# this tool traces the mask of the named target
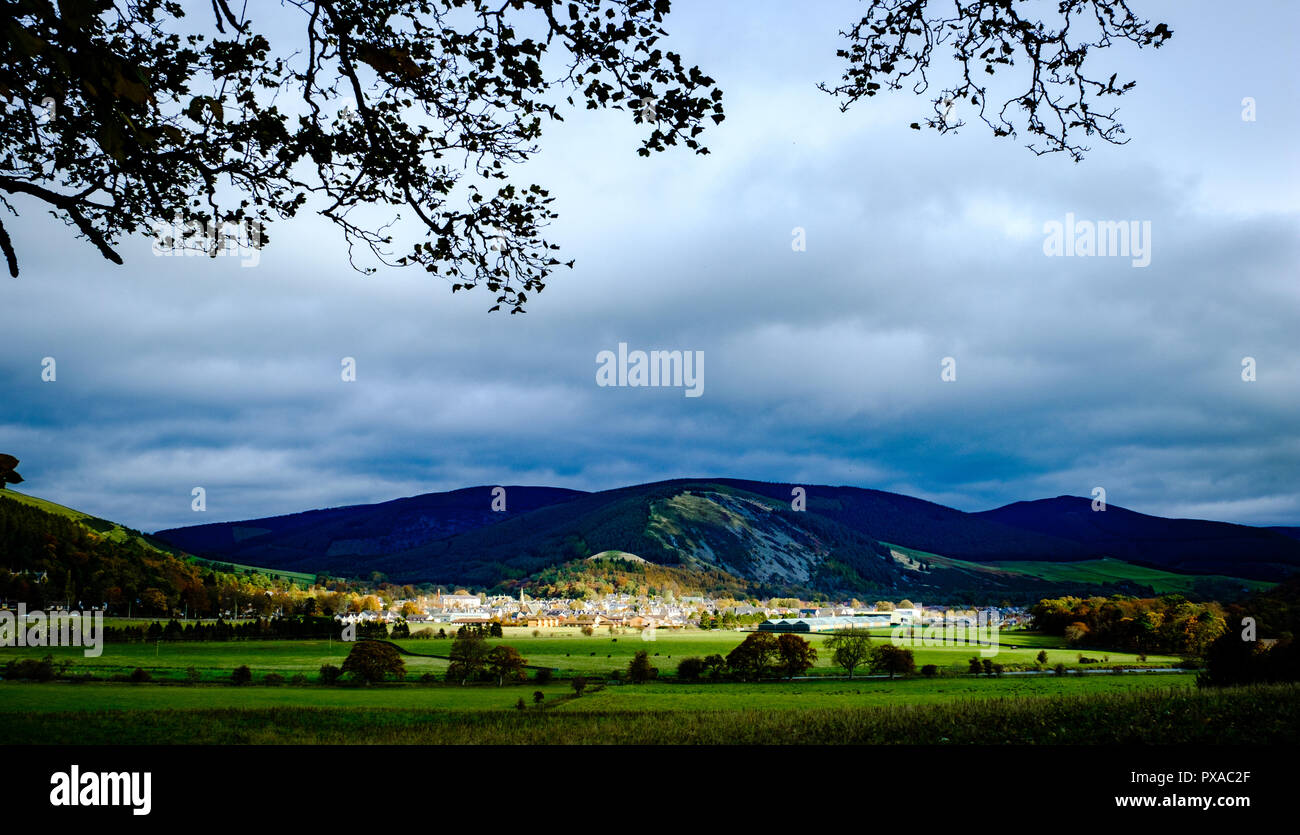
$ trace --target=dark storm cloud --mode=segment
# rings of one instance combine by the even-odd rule
[[[678,476],[715,475],[896,489],[968,509],[1104,486],[1110,502],[1142,511],[1263,523],[1300,522],[1297,320],[1297,92],[1261,56],[1289,51],[1287,27],[1260,21],[1298,14],[1281,3],[1226,21],[1205,5],[1167,7],[1176,36],[1169,49],[1119,60],[1143,84],[1123,102],[1131,145],[1096,148],[1083,164],[1033,154],[972,127],[945,138],[905,129],[926,105],[905,95],[841,112],[812,85],[836,72],[834,32],[855,4],[791,16],[783,3],[756,6],[730,38],[715,37],[720,11],[701,7],[674,11],[680,50],[715,75],[727,94],[728,120],[713,133],[710,157],[634,155],[636,130],[617,114],[575,114],[552,130],[527,175],[555,189],[561,219],[550,232],[579,267],[557,275],[524,316],[485,315],[486,294],[450,294],[445,283],[411,271],[356,275],[331,229],[308,219],[280,225],[256,268],[241,268],[237,259],[153,258],[146,240],[126,245],[127,267],[113,268],[29,207],[15,228],[25,273],[0,287],[9,325],[1,365],[0,449],[19,455],[30,492],[145,529],[286,512],[486,483],[529,483],[597,489]],[[688,399],[681,389],[597,387],[597,353],[628,348],[704,351],[704,396]],[[1075,218],[1151,222],[1151,265],[1134,269],[1127,258],[1050,258],[1043,254],[1044,223]],[[1242,61],[1190,89],[1213,39],[1249,37],[1254,45]],[[1258,122],[1242,123],[1239,102],[1247,94],[1261,102]],[[190,511],[191,487],[208,490],[207,514]],[[42,358],[57,359],[58,382],[40,381]],[[1244,356],[1258,360],[1257,382],[1240,380]],[[357,382],[339,379],[344,357],[356,359]],[[943,358],[956,360],[956,382],[940,381]],[[807,251],[791,251],[794,228],[806,232]]]

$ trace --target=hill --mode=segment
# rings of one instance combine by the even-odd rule
[[[69,606],[80,609],[108,605],[112,613],[162,614],[178,608],[200,613],[215,611],[223,605],[239,605],[253,599],[266,600],[265,593],[276,586],[269,576],[247,567],[240,573],[204,564],[172,547],[124,526],[7,489],[0,493],[0,599],[23,602],[34,607]]]
[[[1071,540],[1085,549],[1090,559],[1107,556],[1151,566],[1193,573],[1229,573],[1257,579],[1280,580],[1296,570],[1299,541],[1278,530],[1212,521],[1162,518],[1108,505],[1104,511],[1093,511],[1091,499],[1062,496],[1051,499],[1018,502],[974,515],[980,518],[1030,532],[1047,534]],[[1007,554],[1003,559],[1014,560],[1022,557]]]
[[[1104,590],[1137,593],[1218,583],[1239,592],[1252,585],[1238,578],[1272,582],[1300,569],[1300,541],[1264,528],[1147,516],[1111,506],[1100,520],[1079,516],[1089,499],[1060,499],[1021,503],[981,513],[967,513],[919,499],[872,489],[807,485],[806,511],[790,507],[793,485],[731,479],[680,479],[590,493],[539,488],[509,487],[510,513],[490,513],[490,488],[481,487],[369,505],[158,532],[158,538],[214,559],[238,560],[284,569],[368,576],[378,570],[394,581],[472,584],[507,589],[527,584],[549,569],[567,565],[566,578],[597,572],[587,558],[609,551],[634,554],[654,566],[674,569],[673,583],[698,576],[701,589],[739,589],[757,596],[792,593],[867,594],[886,592],[1026,596]],[[1071,572],[1035,566],[1087,562]],[[647,571],[620,559],[618,571]],[[1172,578],[1173,574],[1202,577],[1197,581]]]
[[[301,570],[318,572],[323,565],[353,566],[356,557],[370,557],[397,553],[581,495],[578,491],[558,487],[506,487],[506,511],[492,511],[492,487],[479,487],[423,495],[375,504],[340,507],[237,522],[197,525],[157,532],[158,538],[189,552],[233,561],[291,569],[307,563]],[[342,555],[349,559],[340,562],[332,558]]]

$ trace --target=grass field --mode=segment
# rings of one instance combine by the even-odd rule
[[[106,644],[99,658],[84,658],[81,648],[0,648],[0,665],[12,658],[40,658],[47,654],[71,662],[73,672],[85,671],[104,676],[143,668],[159,677],[180,679],[188,667],[195,667],[205,679],[227,678],[234,667],[247,664],[258,676],[272,671],[288,676],[299,673],[314,675],[324,663],[340,665],[351,647],[342,641],[275,641],[171,642],[136,644]],[[551,630],[533,638],[529,629],[507,628],[505,637],[488,643],[514,645],[530,664],[559,670],[561,674],[605,674],[624,669],[637,651],[646,650],[662,674],[672,674],[682,658],[689,656],[725,655],[745,638],[746,632],[716,631],[657,632],[653,641],[645,641],[634,629],[613,636],[600,631],[589,637],[573,630]],[[1003,632],[999,652],[991,659],[1006,666],[1032,667],[1039,649],[1046,649],[1049,667],[1059,663],[1078,667],[1078,650],[1063,648],[1059,637],[1023,632]],[[916,647],[912,648],[917,666],[933,664],[948,672],[965,672],[970,658],[980,653],[980,647]],[[1150,655],[1141,663],[1134,653],[1087,650],[1086,654],[1101,661],[1100,667],[1116,665],[1166,667],[1179,663],[1176,656]],[[806,635],[819,654],[811,675],[843,675],[823,645],[827,635]],[[451,639],[399,640],[395,642],[413,652],[444,655],[450,651]],[[405,657],[409,675],[441,674],[448,664],[447,660]],[[889,630],[877,630],[874,641],[889,641]]]
[[[746,636],[735,632],[660,633],[653,642],[636,635],[533,634],[521,628],[491,642],[513,644],[529,661],[561,668],[561,679],[541,686],[531,680],[517,685],[418,683],[421,673],[443,674],[446,660],[406,657],[408,682],[368,686],[325,686],[315,682],[321,663],[341,664],[351,645],[326,641],[260,641],[212,643],[109,644],[99,659],[82,658],[78,649],[4,648],[0,660],[49,654],[72,662],[71,673],[92,672],[94,681],[0,682],[0,744],[296,743],[533,744],[556,743],[998,743],[1002,742],[1137,743],[1285,742],[1300,735],[1300,690],[1290,687],[1217,693],[1197,690],[1190,672],[974,677],[963,675],[971,648],[917,648],[917,662],[942,664],[944,672],[933,678],[816,678],[794,681],[682,683],[667,679],[640,685],[609,683],[604,675],[623,667],[634,652],[645,648],[667,676],[684,655],[725,654]],[[1059,648],[1058,637],[1008,631],[998,660],[1031,659],[1040,647],[1076,668],[1076,652]],[[135,684],[102,680],[138,667],[151,671],[154,681]],[[417,652],[446,653],[449,640],[410,640],[399,642]],[[270,673],[306,675],[306,685],[265,686],[263,679]],[[253,668],[254,685],[230,685],[230,670],[243,663]],[[587,692],[577,697],[565,677],[578,673],[593,678]],[[188,666],[201,670],[200,684],[182,684]],[[1131,655],[1088,651],[1117,664]],[[819,670],[838,674],[823,657]],[[1168,663],[1173,658],[1149,658],[1147,663]]]
[[[1294,684],[1221,691],[1168,687],[1035,695],[993,689],[1022,685],[994,679],[982,699],[966,695],[935,703],[919,703],[903,693],[890,704],[856,699],[856,693],[820,694],[836,700],[830,708],[810,700],[804,710],[767,702],[760,691],[742,706],[660,710],[644,709],[617,700],[644,688],[628,685],[524,710],[464,706],[460,708],[307,704],[267,706],[263,701],[249,701],[236,708],[216,705],[178,709],[164,701],[175,691],[200,694],[215,693],[219,688],[182,688],[153,685],[0,685],[0,744],[608,744],[966,744],[1031,743],[1100,744],[1213,744],[1234,743],[1292,745],[1300,741],[1300,690]],[[445,689],[475,700],[488,693],[496,706],[527,688],[390,688],[391,693],[429,694]],[[96,709],[93,702],[120,698],[141,700],[115,709]],[[383,691],[377,688],[346,695],[358,700]],[[794,688],[824,689],[828,683],[792,684]],[[67,700],[80,695],[87,701],[69,710]],[[298,692],[315,694],[323,688],[301,688]],[[737,694],[753,687],[735,684]],[[240,687],[239,695],[256,691]]]
[[[965,699],[1120,693],[1154,689],[1169,690],[1191,688],[1191,674],[1135,674],[1109,675],[982,678],[814,681],[699,684],[658,683],[611,685],[563,704],[563,709],[663,711],[705,711],[761,708],[774,710],[909,704],[932,704]],[[521,696],[531,705],[533,692],[541,690],[552,703],[573,692],[566,681],[539,686],[532,682],[498,687],[490,684],[417,686],[413,685],[271,687],[215,685],[187,686],[97,682],[81,684],[61,682],[41,683],[0,683],[0,714],[37,711],[69,711],[310,707],[397,708],[491,710],[512,708]]]

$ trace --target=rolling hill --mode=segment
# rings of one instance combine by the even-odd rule
[[[974,515],[984,519],[1024,530],[1061,537],[1082,545],[1092,558],[1106,556],[1172,570],[1197,573],[1220,572],[1230,568],[1240,576],[1279,580],[1296,569],[1296,539],[1279,530],[1205,520],[1173,519],[1147,515],[1111,505],[1104,511],[1093,511],[1089,498],[1063,496],[1050,499],[1019,502]],[[1006,560],[1021,559],[1008,554]]]
[[[416,496],[375,504],[340,507],[244,521],[191,526],[159,532],[159,538],[191,553],[218,557],[228,561],[312,571],[323,565],[352,566],[362,557],[378,557],[398,553],[582,495],[579,491],[545,487],[506,487],[506,512],[492,512],[492,487],[479,487]]]
[[[112,611],[156,614],[184,606],[200,612],[214,609],[219,586],[231,589],[243,586],[244,595],[261,594],[270,585],[265,576],[275,577],[283,572],[207,564],[149,536],[116,523],[25,494],[0,490],[0,601],[20,601],[36,607],[55,605],[81,608],[108,604]],[[314,575],[281,577],[287,581],[312,582]]]
[[[366,505],[160,531],[157,538],[209,558],[291,570],[362,576],[378,570],[394,581],[454,583],[510,588],[551,567],[578,562],[606,551],[626,551],[656,565],[740,583],[755,594],[812,591],[840,593],[904,592],[1058,594],[1075,588],[1141,592],[1196,585],[1169,579],[1169,574],[1198,575],[1201,583],[1234,584],[1237,578],[1274,582],[1300,569],[1300,540],[1270,529],[1195,520],[1165,519],[1112,507],[1092,515],[1089,500],[1069,497],[1014,504],[981,513],[968,513],[908,496],[855,487],[807,486],[807,510],[791,509],[792,485],[731,479],[681,479],[590,493],[541,487],[507,487],[509,512],[490,511],[491,488],[479,487]],[[1034,570],[1035,564],[1094,563],[1073,571]]]

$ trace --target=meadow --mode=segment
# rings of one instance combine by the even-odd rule
[[[1058,744],[1213,744],[1234,743],[1292,745],[1300,741],[1300,688],[1288,684],[1224,690],[1153,686],[1036,696],[1015,692],[1022,684],[994,678],[981,699],[967,694],[937,703],[917,702],[903,686],[889,704],[856,699],[846,691],[819,695],[837,700],[832,708],[810,701],[803,710],[769,702],[759,690],[742,706],[659,710],[617,706],[624,693],[652,692],[657,685],[625,685],[576,698],[562,695],[522,710],[487,707],[452,709],[352,703],[346,706],[311,704],[269,706],[262,699],[280,697],[276,688],[239,688],[239,696],[259,694],[238,706],[177,707],[157,695],[186,688],[151,685],[0,685],[0,744],[565,744],[921,744],[944,745],[1023,743]],[[142,706],[95,709],[92,699],[71,710],[58,688],[89,694],[106,689],[135,693]],[[440,689],[505,699],[526,688],[443,688],[391,688],[391,693],[433,694]],[[20,688],[31,701],[24,705],[10,698]],[[826,682],[789,684],[795,688],[825,688]],[[741,696],[754,686],[735,685],[733,693]],[[370,694],[359,690],[345,698],[362,700]],[[197,687],[187,692],[214,692],[219,688]],[[301,693],[316,693],[323,688],[295,688]]]
[[[809,636],[820,650],[816,675],[795,681],[685,683],[674,680],[676,665],[684,656],[726,655],[746,634],[727,631],[658,632],[651,642],[632,630],[622,633],[511,629],[489,643],[514,645],[530,663],[555,670],[555,681],[509,685],[445,683],[446,660],[406,656],[407,680],[369,686],[320,684],[318,670],[324,664],[341,665],[352,645],[343,642],[304,640],[106,644],[101,658],[84,658],[80,648],[2,648],[0,661],[49,655],[67,665],[60,679],[43,683],[0,681],[0,743],[260,743],[711,742],[821,741],[830,742],[1010,741],[1030,732],[1043,740],[1102,741],[1136,733],[1116,710],[1157,711],[1171,739],[1205,738],[1204,720],[1237,721],[1238,713],[1264,709],[1255,695],[1240,703],[1196,691],[1191,672],[1110,672],[1104,665],[1078,665],[1078,652],[1060,646],[1060,638],[1025,632],[1005,632],[996,662],[1031,667],[1039,650],[1077,670],[1100,669],[1106,672],[972,677],[965,672],[976,647],[916,647],[916,663],[940,666],[937,676],[844,678],[823,645],[826,636]],[[639,649],[647,651],[663,677],[639,686],[613,679]],[[446,654],[450,639],[412,639],[397,642],[416,653]],[[243,664],[252,668],[252,685],[233,686],[230,671]],[[1135,663],[1132,654],[1089,651],[1113,665]],[[591,681],[583,695],[576,695],[569,680],[580,675]],[[135,683],[119,680],[138,667],[152,680]],[[1146,665],[1166,667],[1179,659],[1153,655]],[[987,724],[978,732],[965,727],[972,712]],[[1237,741],[1247,729],[1233,726],[1217,730]],[[1273,719],[1254,717],[1250,734]],[[1012,734],[1015,716],[1029,723]],[[284,677],[276,687],[267,683],[271,673]],[[1295,689],[1276,693],[1295,701]],[[888,641],[887,629],[874,639]]]
[[[99,658],[85,658],[81,648],[0,648],[0,665],[12,658],[53,657],[56,662],[68,661],[72,673],[88,672],[97,677],[128,673],[139,667],[162,679],[184,679],[187,668],[196,668],[203,680],[224,680],[235,666],[248,665],[257,678],[273,671],[287,677],[301,673],[313,678],[323,664],[341,665],[351,646],[345,642],[323,640],[262,640],[258,641],[114,643],[106,644]],[[598,676],[625,669],[636,651],[645,650],[662,675],[672,674],[680,660],[688,656],[727,655],[748,633],[714,630],[658,631],[652,634],[628,630],[598,630],[588,637],[573,629],[532,630],[507,626],[504,637],[488,640],[489,645],[507,644],[519,650],[529,664],[551,668],[563,676],[577,674]],[[1099,660],[1097,664],[1079,665],[1079,650],[1064,647],[1059,637],[1020,631],[1003,631],[997,654],[990,659],[1009,668],[1033,668],[1039,650],[1046,651],[1048,668],[1062,662],[1070,667],[1172,667],[1181,661],[1177,656],[1148,655],[1143,662],[1135,653],[1086,650],[1086,656]],[[965,673],[971,656],[980,656],[980,647],[916,647],[912,648],[918,668],[932,663],[946,673]],[[842,676],[844,671],[834,665],[823,635],[808,635],[819,656],[809,675]],[[415,653],[447,655],[452,642],[448,639],[402,639],[394,642]],[[405,656],[409,677],[430,673],[441,676],[449,663],[445,660]],[[889,629],[873,631],[873,640],[882,643],[889,641]]]

